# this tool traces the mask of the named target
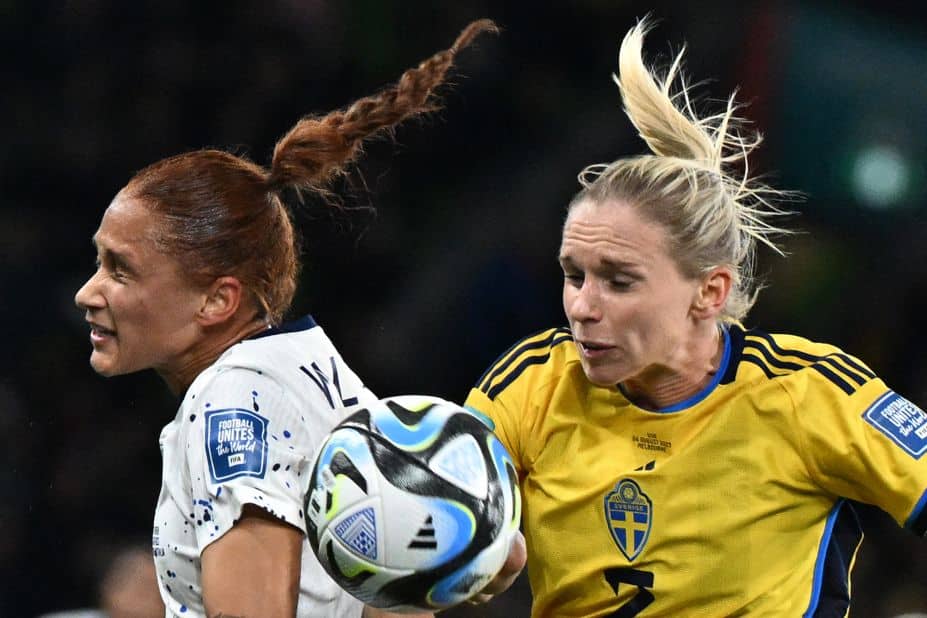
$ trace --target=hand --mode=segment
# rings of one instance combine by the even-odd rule
[[[495,596],[509,588],[524,568],[527,558],[527,551],[524,536],[518,530],[505,563],[492,581],[479,593],[470,598],[467,602],[471,604],[479,604],[487,602]]]

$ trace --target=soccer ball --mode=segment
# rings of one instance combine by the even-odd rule
[[[505,561],[517,533],[520,517],[520,500],[512,458],[482,419],[458,405],[434,397],[410,395],[387,398],[352,414],[332,431],[317,451],[304,504],[309,542],[324,568],[341,587],[368,605],[399,612],[443,609],[464,601],[481,590],[496,574]]]

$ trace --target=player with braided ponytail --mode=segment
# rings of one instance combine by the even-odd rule
[[[478,20],[468,25],[449,49],[439,52],[403,74],[397,84],[376,95],[363,98],[355,102],[346,111],[334,111],[320,118],[308,117],[301,120],[279,141],[274,150],[272,170],[267,180],[268,187],[275,189],[286,186],[309,189],[317,188],[319,180],[326,180],[343,171],[343,163],[354,159],[363,142],[373,133],[392,127],[411,115],[433,111],[438,108],[431,95],[435,87],[442,82],[457,53],[483,31],[495,31],[495,26],[490,20]]]
[[[501,357],[473,387],[466,404],[490,417],[519,469],[534,616],[845,616],[850,602],[849,572],[862,536],[851,499],[877,505],[919,535],[927,531],[927,414],[890,389],[862,362],[832,345],[745,328],[742,322],[756,297],[752,259],[758,242],[781,254],[772,237],[780,233],[781,202],[790,195],[763,185],[750,176],[746,158],[761,140],[742,129],[732,97],[720,113],[701,117],[694,109],[686,84],[679,85],[681,52],[663,78],[644,64],[641,47],[648,25],[642,21],[626,35],[620,48],[618,83],[625,111],[651,152],[589,167],[580,173],[581,189],[568,206],[559,255],[564,277],[562,301],[569,327],[550,329],[522,340]]]
[[[294,295],[299,267],[297,235],[281,193],[287,189],[325,193],[330,182],[348,169],[370,137],[387,132],[405,119],[436,109],[434,90],[443,83],[456,55],[480,33],[496,29],[490,20],[472,22],[452,46],[404,73],[398,83],[373,96],[362,98],[344,110],[300,120],[276,145],[270,170],[221,150],[200,150],[164,159],[138,172],[111,202],[93,239],[98,254],[98,269],[75,296],[91,327],[91,366],[105,377],[153,368],[182,401],[176,417],[162,431],[163,481],[154,521],[153,550],[162,596],[171,616],[361,616],[361,603],[339,589],[321,568],[304,537],[302,502],[309,475],[305,474],[317,445],[352,405],[376,400],[311,317],[281,325]]]

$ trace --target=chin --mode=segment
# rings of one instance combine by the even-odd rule
[[[116,366],[111,362],[108,362],[108,359],[102,358],[98,358],[96,353],[91,355],[90,362],[91,367],[96,373],[104,377],[111,377],[125,373],[118,370]]]
[[[614,387],[626,377],[615,371],[604,370],[599,368],[588,367],[584,365],[583,370],[587,380],[596,386],[608,388]]]

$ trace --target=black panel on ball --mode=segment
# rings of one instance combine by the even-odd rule
[[[349,576],[342,571],[338,565],[334,553],[332,541],[330,539],[326,544],[325,550],[329,566],[329,572],[341,587],[356,597],[361,598],[363,584],[368,579],[375,574],[368,570],[363,570],[353,576]]]
[[[348,477],[362,490],[364,494],[368,494],[368,486],[366,480],[356,466],[347,456],[344,452],[337,452],[332,458],[330,465],[330,469],[333,476],[343,475]]]
[[[404,491],[421,496],[447,498],[463,503],[478,516],[482,511],[481,501],[460,488],[434,473],[418,455],[399,448],[378,434],[370,433],[368,437],[369,446],[376,465],[383,477],[392,485]]]
[[[428,411],[436,406],[433,404],[429,404],[423,408],[417,411],[413,411],[405,408],[396,402],[389,399],[386,403],[391,412],[404,424],[408,426],[415,426],[427,415]]]
[[[381,588],[372,604],[384,608],[405,605],[428,607],[426,595],[436,583],[469,563],[494,541],[507,522],[503,521],[506,492],[511,492],[513,488],[502,486],[492,461],[492,456],[486,443],[487,437],[491,432],[480,420],[468,414],[458,413],[448,419],[440,435],[431,446],[419,452],[410,452],[398,447],[371,428],[368,440],[376,465],[385,479],[401,490],[422,496],[453,500],[465,505],[474,515],[476,525],[472,541],[459,555],[440,566],[391,581]],[[476,440],[487,466],[488,496],[484,499],[479,499],[436,474],[428,467],[427,462],[432,456],[452,439],[463,434],[472,435]],[[461,587],[472,584],[473,580],[461,579]],[[509,472],[514,479],[514,469]]]

